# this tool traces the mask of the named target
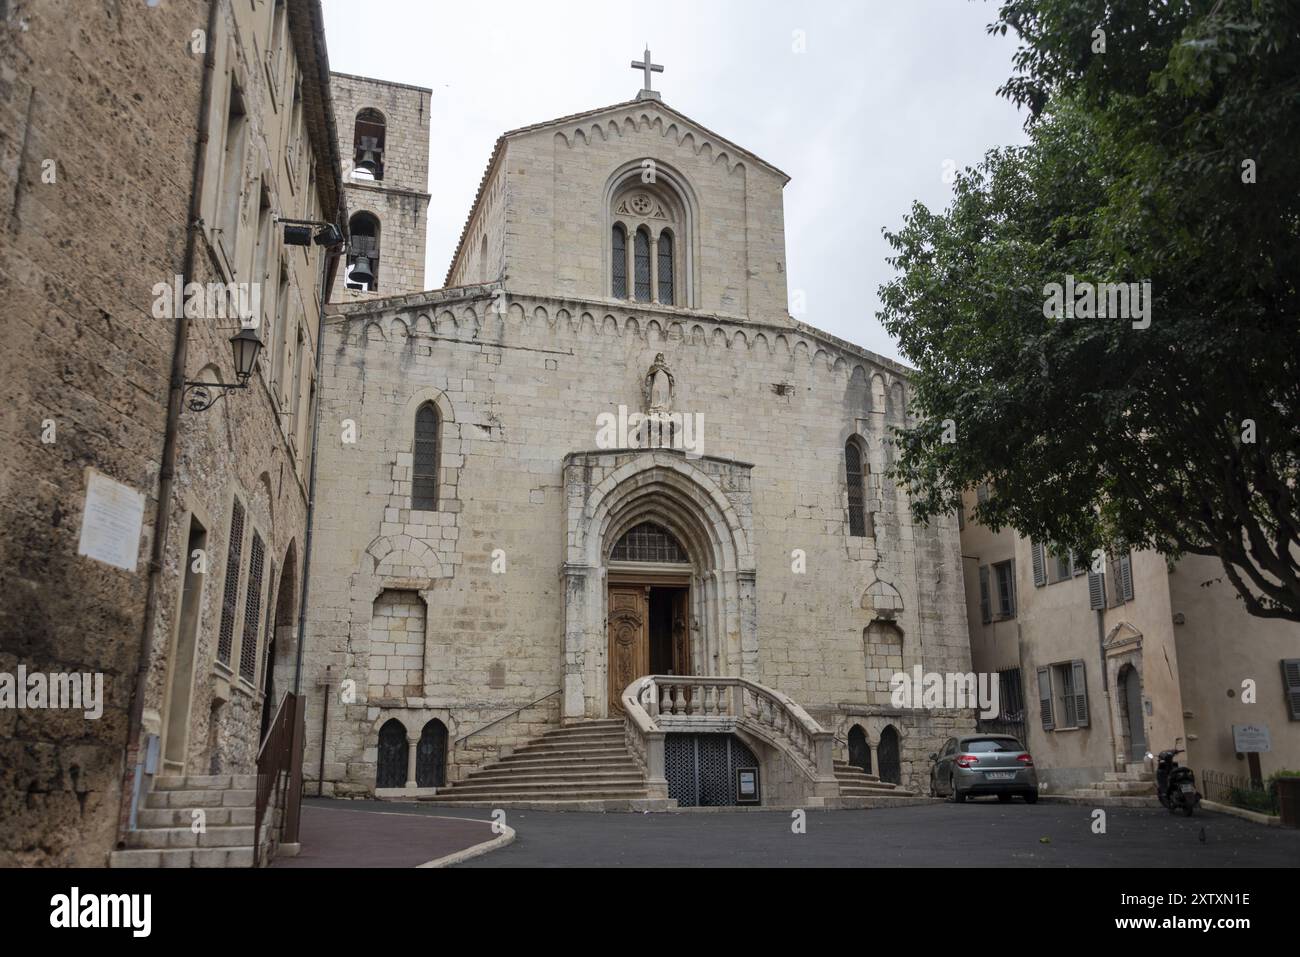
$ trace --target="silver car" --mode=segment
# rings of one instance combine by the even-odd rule
[[[1038,798],[1038,784],[1033,758],[1017,739],[1011,736],[991,734],[978,734],[955,738],[950,738],[939,753],[931,754],[930,793],[932,797],[945,796],[957,803],[963,803],[968,796],[995,795],[1004,803],[1019,795],[1032,805]]]

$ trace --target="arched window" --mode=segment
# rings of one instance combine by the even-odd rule
[[[401,788],[405,786],[407,778],[409,746],[406,729],[402,723],[396,719],[391,719],[384,724],[379,733],[377,761],[376,788]]]
[[[845,465],[849,512],[849,533],[851,537],[868,537],[868,524],[865,503],[865,475],[864,458],[860,444],[856,439],[850,439],[845,446]]]
[[[848,763],[859,768],[866,774],[872,774],[872,763],[870,746],[866,735],[861,726],[855,724],[850,731],[847,738],[848,748]]]
[[[627,252],[627,236],[625,227],[619,222],[613,225],[612,236],[611,258],[612,274],[612,294],[614,298],[624,299],[628,297]]]
[[[669,230],[665,229],[660,235],[658,241],[658,301],[662,304],[673,305],[675,300],[674,289],[673,235]]]
[[[379,286],[380,240],[380,221],[370,212],[358,212],[349,219],[349,232],[350,236],[347,261],[347,272],[345,284],[348,288],[371,292],[377,291]]]
[[[445,725],[437,719],[432,719],[424,726],[417,749],[416,762],[416,782],[418,787],[425,788],[443,787],[446,783],[446,765],[448,732]]]
[[[440,462],[439,437],[439,418],[437,410],[433,403],[424,403],[417,412],[413,448],[412,489],[412,509],[420,511],[435,511],[438,507],[438,473]]]
[[[652,292],[650,243],[649,234],[646,229],[642,228],[637,230],[635,237],[634,262],[635,300],[642,302],[647,302],[651,300]]]
[[[657,524],[647,522],[636,526],[624,534],[611,550],[610,561],[647,562],[683,564],[688,562],[686,551],[670,532]]]
[[[386,134],[386,121],[382,113],[372,108],[365,108],[358,113],[355,124],[354,137],[353,178],[374,181],[382,181],[384,177],[384,157]]]
[[[480,283],[486,283],[488,279],[488,239],[485,234],[482,238],[480,252]]]

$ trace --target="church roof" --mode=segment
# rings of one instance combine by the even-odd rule
[[[658,99],[652,100],[636,98],[607,106],[557,118],[507,131],[497,138],[482,177],[472,205],[467,216],[443,284],[450,284],[455,265],[463,250],[470,226],[479,208],[495,167],[506,143],[511,138],[559,126],[564,126],[608,113],[633,107],[652,108],[672,115],[730,150],[743,154],[779,176],[786,184],[792,178],[782,170],[748,150],[718,134]]]

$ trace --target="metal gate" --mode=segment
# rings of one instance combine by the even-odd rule
[[[677,800],[680,807],[734,806],[738,804],[736,770],[743,767],[758,768],[760,763],[752,751],[735,736],[727,734],[670,734],[665,737],[665,774],[668,784],[668,797]]]

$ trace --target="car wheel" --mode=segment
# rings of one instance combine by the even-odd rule
[[[950,776],[949,784],[950,790],[950,797],[954,803],[964,803],[966,799],[966,794],[956,787],[954,779]]]
[[[1035,804],[1038,800],[1039,795],[1037,791],[1025,793],[1024,798],[1027,804]]]
[[[1008,803],[1012,800],[1012,795],[1004,793],[997,794],[997,796],[999,803]]]

